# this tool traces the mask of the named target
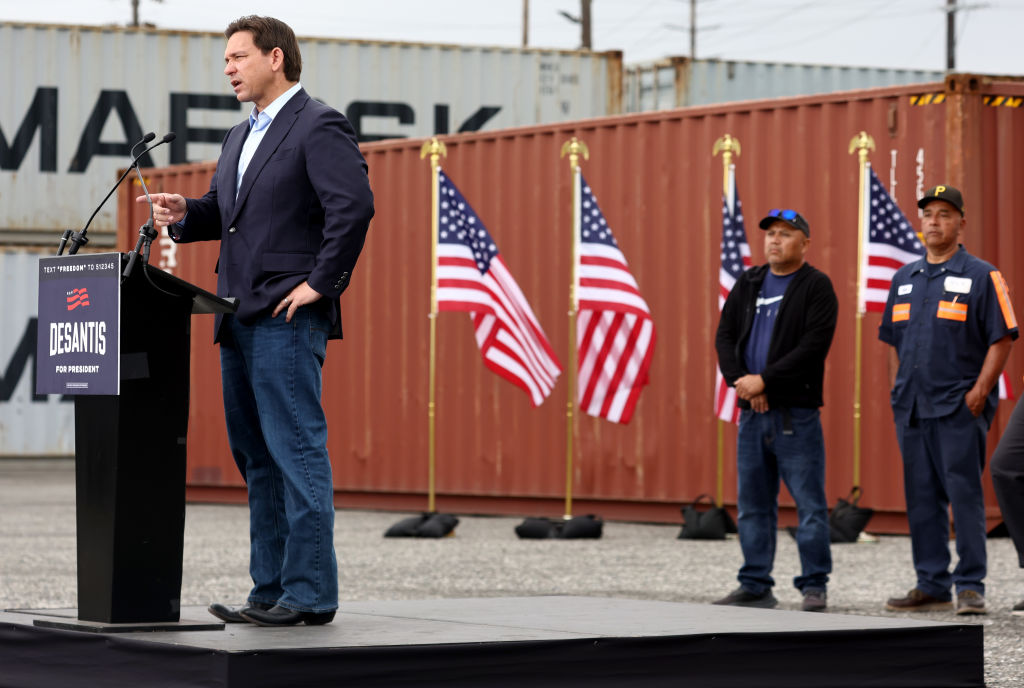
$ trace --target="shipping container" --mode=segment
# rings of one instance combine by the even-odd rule
[[[0,111],[0,243],[45,243],[68,227],[79,229],[116,180],[116,171],[128,164],[130,146],[148,132],[176,132],[176,140],[143,157],[144,166],[178,164],[215,158],[227,129],[244,117],[250,107],[237,102],[222,71],[225,40],[222,34],[165,30],[0,23],[0,73],[6,74]],[[302,84],[310,94],[346,114],[363,141],[495,129],[621,113],[621,53],[364,41],[307,37],[299,39],[303,60]],[[110,205],[99,213],[89,229],[94,242],[112,246],[116,214]]]
[[[446,137],[445,169],[488,227],[564,365],[568,357],[566,312],[571,218],[570,173],[559,151],[575,135],[590,147],[584,171],[654,317],[658,335],[650,377],[631,423],[624,426],[585,416],[576,419],[572,482],[576,512],[655,521],[679,521],[679,504],[716,490],[717,423],[713,410],[723,160],[711,154],[715,141],[728,132],[742,144],[735,169],[755,264],[763,261],[762,238],[755,222],[771,207],[797,208],[813,227],[809,261],[830,275],[840,300],[840,321],[827,365],[823,422],[827,446],[827,489],[830,502],[848,493],[854,482],[853,421],[855,306],[859,166],[849,142],[863,130],[877,143],[869,160],[909,219],[916,223],[916,200],[927,186],[943,182],[963,189],[968,207],[967,248],[1001,267],[1019,304],[1024,297],[1024,221],[1014,208],[1024,177],[1024,84],[955,74],[942,83],[694,108]],[[364,144],[377,206],[364,252],[342,301],[346,338],[329,346],[324,389],[338,501],[345,506],[422,509],[427,485],[427,405],[430,196],[430,165],[420,158],[420,140]],[[439,509],[468,512],[560,514],[565,491],[566,385],[564,373],[550,398],[536,410],[522,392],[486,369],[479,358],[469,317],[459,312],[438,316],[437,479]],[[863,318],[861,503],[877,510],[871,530],[905,533],[902,469],[889,407],[885,346],[877,340],[878,313]],[[227,449],[220,400],[218,357],[209,319],[194,318],[188,478],[192,498],[242,500],[244,490]],[[213,289],[218,244],[162,245],[155,260],[185,279]],[[148,170],[151,190],[203,194],[214,165],[206,164]],[[144,208],[132,202],[138,189],[125,186],[119,194],[120,247],[132,247]],[[735,503],[735,427],[724,427],[725,500]],[[1021,393],[1022,354],[1014,351],[1007,366],[1015,391]],[[1013,402],[1002,403],[988,440],[993,449]],[[792,501],[783,495],[783,523],[793,523]],[[990,489],[987,515],[1000,518]]]
[[[935,71],[825,65],[701,59],[694,60],[687,57],[673,57],[651,62],[627,65],[624,70],[624,112],[632,113],[699,105],[830,93],[834,92],[939,81],[944,77],[943,72]]]
[[[43,255],[53,255],[54,249],[27,250],[8,250],[0,252],[0,292],[3,304],[3,325],[0,329],[0,456],[66,456],[74,453],[74,408],[71,396],[35,395],[38,298],[38,259]]]

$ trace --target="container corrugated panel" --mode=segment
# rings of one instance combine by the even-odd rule
[[[0,22],[0,72],[7,74],[0,106],[0,129],[8,146],[0,148],[0,242],[38,243],[68,227],[79,229],[116,179],[116,169],[127,164],[130,147],[144,132],[176,131],[177,139],[143,159],[144,166],[187,163],[216,157],[225,132],[250,107],[237,102],[222,71],[225,40],[222,34],[156,30],[16,24]],[[302,38],[303,84],[309,93],[347,114],[364,140],[495,129],[621,113],[621,53],[608,53]],[[105,207],[92,224],[93,241],[112,241],[116,213]]]
[[[827,365],[823,420],[828,454],[827,487],[830,502],[853,487],[853,406],[858,163],[847,146],[862,129],[878,142],[870,161],[912,221],[920,186],[944,182],[962,186],[967,196],[969,224],[964,240],[971,251],[1002,266],[1015,296],[1024,293],[1022,220],[1012,209],[1024,169],[1019,109],[984,105],[987,95],[1024,95],[1021,85],[959,76],[945,83],[661,112],[447,138],[446,170],[487,225],[563,363],[567,357],[567,287],[569,280],[570,174],[559,148],[574,134],[588,143],[591,155],[583,170],[652,311],[658,332],[650,379],[631,424],[623,426],[584,416],[576,420],[573,489],[577,502],[622,517],[675,520],[678,504],[715,489],[717,424],[712,411],[721,216],[722,162],[711,154],[713,142],[728,131],[743,144],[736,172],[755,262],[764,262],[758,218],[771,207],[797,207],[813,226],[809,261],[830,275],[840,300],[840,321]],[[402,495],[422,496],[426,488],[430,172],[415,140],[365,144],[377,206],[363,256],[343,300],[346,340],[330,344],[324,387],[336,488],[352,503],[381,507],[403,504]],[[565,489],[565,376],[541,408],[532,409],[524,393],[483,368],[467,315],[440,313],[438,321],[438,486],[441,508],[460,504],[477,511],[539,509],[558,514]],[[886,347],[877,341],[878,313],[863,319],[863,364],[861,482],[866,504],[880,511],[872,527],[896,532],[905,528],[901,464],[888,403]],[[220,425],[217,357],[205,324],[194,342],[193,401],[189,466],[190,485],[238,485]],[[177,246],[178,275],[210,286],[217,245]],[[206,184],[186,182],[170,169],[150,171],[154,188],[199,193]],[[735,502],[735,429],[725,426],[725,501]],[[124,199],[123,246],[131,246],[142,215]],[[1013,404],[1004,402],[989,437],[993,448]],[[1024,366],[1014,353],[1008,367],[1018,391]],[[913,105],[925,93],[944,93],[939,103]],[[997,517],[994,498],[988,495],[989,516]]]
[[[34,389],[37,334],[36,329],[38,310],[38,259],[43,255],[49,255],[54,252],[26,251],[0,251],[0,291],[3,301],[3,325],[0,329],[0,456],[66,456],[74,453],[74,405],[70,398],[59,395],[36,395]]]
[[[625,112],[641,112],[687,106],[829,93],[852,90],[938,81],[944,77],[942,72],[934,71],[824,65],[717,60],[676,57],[647,63],[626,65],[624,78]]]

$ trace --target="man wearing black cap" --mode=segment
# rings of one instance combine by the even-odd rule
[[[986,574],[986,522],[981,476],[984,465],[986,437],[999,398],[996,384],[1018,332],[1005,281],[995,267],[969,254],[958,241],[966,224],[962,193],[948,184],[930,188],[919,201],[926,256],[899,269],[893,277],[878,337],[889,345],[889,370],[895,426],[903,460],[905,495],[917,583],[904,597],[888,599],[886,608],[893,611],[926,611],[953,608],[951,587],[957,588],[956,614],[986,614],[983,580]],[[958,563],[950,575],[948,509],[952,505]]]
[[[802,571],[793,581],[803,595],[803,611],[823,611],[827,608],[826,587],[832,566],[825,483],[825,455],[819,408],[822,404],[824,363],[835,331],[838,303],[829,277],[804,261],[810,242],[810,228],[805,218],[794,210],[773,210],[758,223],[765,232],[766,265],[751,268],[738,278],[723,307],[715,343],[724,380],[736,388],[742,410],[737,441],[738,531],[744,562],[737,577],[741,586],[714,604],[765,608],[776,607],[771,574],[776,546],[778,493],[780,476],[796,502],[799,520],[796,536]]]

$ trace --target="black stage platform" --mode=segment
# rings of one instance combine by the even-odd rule
[[[317,627],[266,628],[228,623],[224,630],[101,633],[64,630],[35,624],[75,620],[76,610],[10,610],[0,613],[0,685],[6,688],[185,687],[452,686],[462,688],[585,686],[589,688],[667,686],[790,688],[911,686],[925,688],[983,686],[983,628],[978,625],[913,621],[900,618],[822,614],[609,598],[552,596],[546,597],[454,599],[344,603],[332,625]],[[182,620],[202,623],[212,619],[202,607],[183,608]]]

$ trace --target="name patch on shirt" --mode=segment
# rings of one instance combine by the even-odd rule
[[[897,291],[898,296],[904,296],[909,294],[912,292],[913,284],[903,284],[898,286]]]
[[[946,276],[944,283],[944,287],[945,291],[953,293],[966,294],[970,293],[972,282],[972,278],[962,277]]]

